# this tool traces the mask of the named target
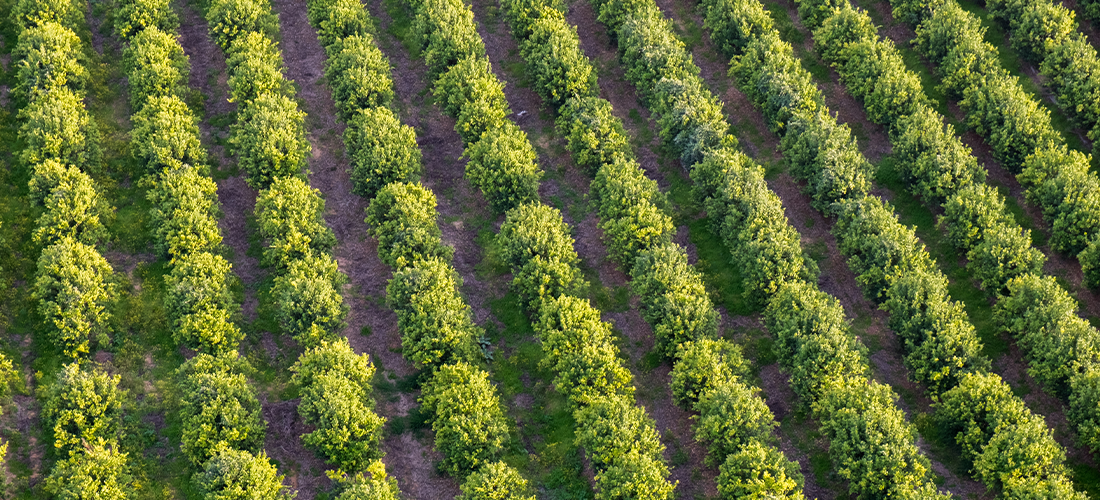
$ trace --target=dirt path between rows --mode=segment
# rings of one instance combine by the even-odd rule
[[[909,395],[898,403],[911,419],[918,413],[928,413],[930,401],[922,388],[908,380],[908,374],[903,364],[901,342],[886,326],[886,316],[865,298],[837,248],[836,240],[829,231],[832,224],[811,207],[800,185],[786,173],[769,180],[769,185],[782,199],[788,217],[801,235],[804,249],[825,246],[824,259],[819,262],[822,273],[819,283],[823,290],[838,298],[855,324],[855,332],[871,349],[870,361],[875,379],[890,385],[900,394]],[[691,51],[704,79],[723,101],[733,129],[738,133],[745,151],[764,164],[783,162],[776,137],[768,131],[762,116],[726,76],[727,66],[725,58],[719,55],[706,33],[701,33],[698,44]],[[819,439],[807,446],[807,435],[817,428],[816,421],[803,424],[813,429],[781,426],[778,432],[783,451],[792,459],[798,460],[807,479],[805,491],[808,497],[829,498],[846,497],[846,488],[834,480],[816,481],[806,452],[827,448],[827,443]],[[577,1],[571,6],[570,21],[578,25],[584,50],[592,57],[605,60],[617,55],[603,26],[598,23],[589,3]],[[790,390],[787,376],[774,365],[761,368],[763,394],[773,412],[782,420],[801,405]],[[703,25],[693,3],[688,1],[660,0],[658,4],[667,16],[675,20],[681,33],[689,33]],[[919,441],[918,445],[932,460],[934,471],[945,479],[944,488],[959,494],[984,491],[984,487],[950,470],[931,455],[928,444]],[[874,146],[864,152],[879,157],[889,153],[889,146],[882,134]],[[637,106],[637,97],[631,94],[622,105]],[[827,93],[843,98],[847,95],[840,89],[827,89]],[[609,64],[615,71],[610,79],[621,81],[621,69]],[[759,325],[759,318],[747,318],[742,322]],[[848,97],[847,108],[858,108],[858,104]],[[612,75],[603,72],[600,81],[607,81]],[[616,113],[624,112],[616,98]],[[612,86],[629,86],[625,81]],[[683,172],[676,161],[678,175]]]
[[[1049,427],[1053,428],[1055,437],[1066,449],[1070,462],[1097,468],[1096,457],[1085,448],[1077,444],[1076,434],[1066,417],[1064,404],[1059,398],[1047,391],[1027,373],[1027,360],[1013,341],[1007,352],[993,360],[993,371],[1014,387],[1033,411],[1044,416]],[[1032,225],[1049,236],[1049,225],[1043,220],[1040,209],[1026,200],[1024,191],[1013,175],[995,160],[988,144],[971,129],[960,134],[962,140],[989,172],[987,183],[1007,190],[1008,194],[1024,211],[1026,217]],[[1054,252],[1048,243],[1038,247],[1047,257],[1044,273],[1062,278],[1070,285],[1069,289],[1080,302],[1082,315],[1089,317],[1100,315],[1100,293],[1084,286],[1080,265],[1074,256],[1067,256]],[[917,36],[909,26],[894,19],[889,5],[882,0],[868,5],[875,9],[874,14],[885,21],[879,32],[901,46],[908,46]],[[861,105],[849,96],[854,106],[842,106],[840,113],[841,122],[853,118],[859,120],[872,136],[886,138],[885,128],[868,121]],[[797,24],[797,5],[791,0],[778,0]],[[947,104],[953,120],[962,120],[964,115],[955,101],[949,99]],[[1039,84],[1037,71],[1026,61],[1020,61],[1026,72]],[[838,82],[838,75],[830,70],[831,81],[843,92]],[[935,75],[935,68],[923,57],[921,63]],[[889,191],[879,188],[876,193],[888,198],[893,195]],[[826,101],[834,110],[837,103],[827,95]],[[939,207],[930,207],[937,216],[943,213]],[[807,32],[807,44],[813,45],[812,36]]]
[[[335,233],[338,243],[334,251],[339,269],[350,278],[344,294],[351,310],[345,335],[357,352],[369,354],[380,375],[393,382],[414,375],[416,369],[401,356],[401,341],[395,314],[385,303],[385,288],[392,271],[378,259],[376,241],[369,237],[364,219],[368,201],[350,191],[352,186],[348,172],[350,165],[345,153],[342,137],[345,126],[337,120],[333,99],[324,79],[326,54],[309,22],[303,2],[292,0],[274,0],[273,7],[280,16],[283,39],[282,45],[287,77],[295,82],[299,90],[298,98],[307,116],[307,135],[312,147],[312,156],[309,161],[309,180],[312,187],[321,191],[326,201],[326,221]],[[439,475],[434,466],[441,456],[432,448],[433,438],[429,431],[415,436],[407,432],[397,435],[388,432],[382,444],[388,473],[397,479],[403,494],[408,498],[429,500],[452,498],[458,493],[455,480]],[[407,416],[417,405],[418,392],[376,394],[376,412],[390,420]],[[424,156],[428,165],[437,164],[435,151],[425,150]]]

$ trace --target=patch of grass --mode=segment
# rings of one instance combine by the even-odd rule
[[[574,439],[575,422],[566,400],[550,386],[553,374],[541,368],[542,349],[534,339],[534,332],[516,294],[511,292],[505,296],[489,302],[490,309],[502,326],[488,325],[485,332],[495,345],[503,345],[491,365],[492,378],[498,383],[505,401],[511,401],[507,409],[517,425],[514,434],[514,440],[504,458],[507,463],[525,472],[534,487],[540,491],[540,498],[559,500],[588,499],[594,495],[582,473],[582,463]]]
[[[400,0],[384,0],[383,5],[387,14],[391,17],[391,22],[386,30],[390,34],[401,43],[412,59],[416,59],[420,57],[421,47],[412,30],[412,19],[405,3]]]
[[[994,359],[1008,350],[1008,342],[993,322],[993,309],[986,293],[975,284],[969,271],[960,261],[963,256],[953,247],[944,234],[937,229],[935,215],[918,199],[907,193],[908,187],[901,178],[895,167],[893,157],[886,157],[877,168],[876,181],[894,193],[892,204],[899,215],[900,223],[916,227],[916,233],[940,268],[950,280],[948,289],[952,299],[962,302],[969,318],[983,344],[983,354]]]

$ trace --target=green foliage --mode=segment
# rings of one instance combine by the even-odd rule
[[[657,115],[661,138],[680,152],[681,163],[685,165],[693,165],[699,162],[712,150],[737,144],[736,139],[728,134],[729,128],[721,103],[714,95],[707,90],[701,78],[693,76],[685,79],[663,79],[655,86],[656,101],[652,108]]]
[[[391,68],[388,60],[375,45],[372,37],[367,34],[350,36],[334,42],[328,48],[329,55],[326,65],[325,74],[332,91],[332,96],[341,118],[349,122],[359,111],[368,108],[388,106],[394,97],[393,84],[390,76]]]
[[[914,193],[931,203],[942,203],[957,193],[973,184],[983,184],[987,172],[977,162],[970,149],[958,138],[952,125],[943,123],[944,119],[929,106],[919,106],[915,112],[897,120],[892,141],[897,166],[904,180],[912,184]],[[956,229],[948,227],[949,234]]]
[[[169,0],[124,0],[116,11],[114,25],[115,31],[121,38],[130,39],[145,30],[152,28],[168,33],[175,32],[179,25],[178,17],[172,9]]]
[[[382,453],[380,446],[385,419],[377,415],[363,403],[363,390],[351,381],[338,375],[321,374],[315,377],[311,386],[303,388],[299,411],[306,423],[317,426],[316,430],[302,437],[303,443],[325,457],[328,462],[344,471],[357,471],[365,468],[373,461],[381,457]]]
[[[73,359],[88,355],[92,340],[102,345],[108,342],[107,335],[110,331],[110,314],[106,308],[113,302],[113,286],[108,280],[112,272],[110,265],[94,248],[68,238],[64,238],[43,250],[38,260],[34,296],[38,303],[38,311],[44,320],[44,332],[65,357]]]
[[[842,477],[849,481],[849,491],[865,498],[886,492],[887,497],[906,492],[932,488],[922,498],[948,498],[935,494],[935,488],[930,481],[930,464],[915,446],[916,429],[905,420],[905,415],[896,404],[897,397],[888,386],[860,376],[827,379],[820,398],[813,405],[814,414],[822,418],[822,430],[830,436],[830,455]]]
[[[184,165],[178,168],[170,168],[159,173],[145,196],[154,205],[149,213],[157,250],[173,259],[197,252],[211,252],[217,249],[222,241],[217,219],[219,208],[216,183],[195,167]]]
[[[178,96],[153,97],[147,100],[145,106],[132,116],[134,126],[131,136],[132,152],[134,157],[142,161],[150,172],[157,172],[167,168],[177,168],[187,164],[200,167],[206,163],[206,155],[201,143],[196,119],[187,106]]]
[[[984,184],[975,184],[963,188],[947,199],[943,205],[944,213],[939,222],[939,226],[946,228],[948,239],[957,248],[968,251],[985,240],[985,229],[1014,223],[1012,217],[1005,207],[1003,198],[994,187]]]
[[[206,252],[199,252],[186,255],[175,261],[169,274],[165,276],[165,307],[173,326],[173,337],[176,342],[206,353],[215,354],[227,352],[235,347],[245,335],[231,322],[239,308],[230,289],[231,265],[221,256]]]
[[[1040,69],[1047,83],[1054,92],[1058,102],[1066,113],[1079,121],[1089,132],[1089,138],[1097,138],[1097,124],[1100,120],[1100,100],[1096,94],[1095,76],[1100,70],[1100,62],[1095,49],[1085,37],[1077,34],[1071,36],[1059,43],[1045,47],[1046,53],[1041,62]],[[1082,2],[1086,12],[1096,10],[1096,2]]]
[[[847,124],[838,124],[836,118],[825,109],[821,108],[814,111],[799,110],[790,114],[787,133],[782,139],[782,148],[792,165],[792,174],[807,181],[812,195],[814,208],[828,214],[836,212],[834,203],[866,196],[870,191],[874,168],[862,154]]]
[[[304,113],[298,109],[296,102],[283,95],[262,94],[240,110],[238,120],[233,129],[229,142],[239,160],[239,164],[248,174],[248,184],[256,189],[268,187],[276,178],[297,175],[302,170],[311,147],[305,136]]]
[[[1080,262],[1086,286],[1093,288],[1100,287],[1100,239],[1094,238],[1086,248],[1079,253],[1077,257]]]
[[[1030,231],[1023,229],[1016,225],[1001,224],[984,229],[982,242],[967,254],[968,268],[981,283],[982,287],[992,293],[1000,292],[1012,278],[1024,275],[1041,273],[1047,257],[1039,250],[1031,246]]]
[[[1087,366],[1083,372],[1073,375],[1070,380],[1070,388],[1069,403],[1067,415],[1070,421],[1076,425],[1081,443],[1094,451],[1100,449],[1100,371],[1094,366]]]
[[[308,347],[316,345],[323,340],[329,340],[340,336],[346,326],[346,317],[349,309],[340,292],[347,279],[337,268],[337,263],[332,257],[325,254],[308,254],[290,262],[285,273],[275,277],[272,292],[277,308],[277,317],[283,332],[292,336],[300,345]]]
[[[537,312],[541,303],[545,299],[572,292],[583,286],[583,279],[577,266],[578,258],[573,246],[574,241],[558,209],[542,204],[529,204],[520,206],[508,212],[496,238],[502,260],[510,266],[514,277],[512,287],[532,312]]]
[[[19,112],[19,120],[23,123],[19,130],[19,137],[27,144],[18,157],[27,164],[36,164],[51,158],[83,169],[97,165],[100,157],[97,129],[84,108],[82,98],[68,88],[60,87],[37,97]]]
[[[329,254],[336,243],[335,236],[324,220],[325,205],[319,191],[310,187],[305,181],[296,177],[275,178],[268,189],[260,192],[257,198],[255,211],[259,226],[260,235],[269,241],[261,261],[280,270],[285,270],[294,262],[312,254]]]
[[[181,386],[180,413],[182,424],[181,447],[184,455],[195,465],[216,463],[209,460],[225,450],[257,451],[262,447],[266,427],[261,414],[261,408],[254,389],[248,382],[244,375],[235,371],[237,352],[231,351],[217,357],[201,354],[186,362],[178,371]]]
[[[708,0],[702,3],[702,10],[704,21],[704,26],[708,31],[722,53],[729,56],[739,53],[749,41],[775,29],[774,24],[770,15],[765,9],[761,2],[746,0]]]
[[[599,225],[608,248],[610,256],[622,264],[624,268],[630,269],[639,253],[647,249],[669,243],[676,230],[673,220],[662,210],[668,203],[654,181],[648,178],[637,163],[617,157],[615,161],[600,168],[592,185],[593,196],[598,204],[598,211],[601,219]]]
[[[40,26],[48,22],[53,22],[69,28],[74,29],[85,20],[85,4],[71,0],[17,0],[12,9],[10,18],[17,29],[17,34],[21,34],[24,30]]]
[[[417,183],[394,182],[385,185],[372,200],[368,208],[366,221],[370,226],[371,235],[378,240],[378,257],[391,268],[402,268],[420,260],[435,258],[444,261],[451,261],[454,249],[442,243],[436,208],[436,198],[430,190]]]
[[[745,284],[745,297],[753,302],[762,303],[785,283],[806,278],[816,280],[816,266],[802,252],[799,235],[786,218],[781,200],[768,187],[761,167],[736,150],[723,148],[710,154],[692,170],[692,179],[696,186],[696,196],[703,201],[716,232],[731,250],[733,263],[741,269]]]
[[[1010,387],[994,374],[964,376],[959,385],[943,394],[937,408],[937,416],[948,432],[955,434],[957,443],[962,447],[963,457],[973,464],[974,471],[981,480],[992,487],[998,487],[1013,479],[1032,477],[1055,477],[1064,475],[1065,452],[1054,439],[1041,416],[1033,414],[1019,398],[1012,394]]]
[[[411,126],[402,124],[397,117],[388,107],[364,107],[350,119],[344,133],[344,143],[350,157],[352,165],[351,176],[354,192],[368,199],[373,198],[382,187],[394,182],[409,182],[419,177],[422,169],[422,154],[417,144],[415,131]]]
[[[886,299],[881,307],[889,312],[889,326],[903,339],[906,356],[905,361],[913,379],[927,384],[931,392],[936,394],[956,385],[961,374],[988,369],[989,360],[980,354],[982,346],[974,327],[967,316],[962,303],[952,300],[948,293],[948,279],[934,268],[906,273],[898,277],[886,292]]]
[[[445,72],[451,66],[465,58],[485,56],[485,46],[477,31],[472,9],[461,0],[419,0],[413,4],[414,15],[412,25],[413,34],[423,49],[422,53],[430,74],[433,79]]]
[[[767,327],[776,336],[781,365],[791,374],[792,386],[796,393],[818,399],[829,389],[824,385],[830,380],[846,376],[865,376],[867,368],[864,348],[850,332],[842,307],[836,299],[804,282],[789,282],[782,287],[768,306],[765,315]]]
[[[503,462],[498,461],[485,464],[477,471],[469,475],[461,485],[461,493],[456,500],[535,500],[535,496],[530,494],[528,482],[512,467]]]
[[[993,150],[995,158],[1012,171],[1019,170],[1027,156],[1044,144],[1058,140],[1058,133],[1051,127],[1049,112],[1027,94],[1014,77],[1001,76],[989,79],[986,85],[972,89],[960,104],[967,112],[967,124],[986,139]]]
[[[140,111],[151,98],[177,96],[182,99],[186,97],[188,79],[190,71],[189,60],[182,47],[171,33],[174,31],[163,31],[152,26],[137,33],[123,52],[123,64],[128,78],[131,107]]]
[[[118,389],[119,376],[112,376],[97,368],[83,368],[77,363],[71,363],[64,366],[57,376],[57,380],[43,387],[41,397],[43,401],[42,417],[45,427],[52,430],[54,447],[61,457],[78,457],[91,446],[107,447],[118,439],[122,417],[122,403],[127,394]]]
[[[846,4],[837,13],[829,17],[814,34],[815,40],[824,47],[829,47],[822,50],[824,58],[836,67],[846,88],[856,98],[862,100],[869,119],[893,127],[901,118],[909,116],[929,104],[918,75],[907,68],[893,40],[877,38],[869,15],[864,11],[855,9]]]
[[[327,5],[327,12],[318,16],[317,28],[319,39],[326,48],[350,37],[369,37],[373,29],[373,22],[370,15],[359,0],[330,0]]]
[[[1039,381],[1057,392],[1064,392],[1074,376],[1100,361],[1100,332],[1076,314],[1078,303],[1052,277],[1026,274],[1007,282],[1007,294],[999,300],[995,307],[995,319],[1002,329],[1013,335],[1029,360],[1029,373]]]
[[[253,101],[262,96],[272,99],[274,95],[290,95],[291,91],[290,83],[284,78],[282,57],[274,41],[259,32],[252,32],[241,36],[233,42],[227,61],[229,72],[230,101],[239,103],[247,108]],[[286,107],[283,111],[287,112],[290,117],[297,111]],[[283,106],[288,106],[284,101]]]
[[[822,96],[813,82],[812,75],[802,67],[789,44],[781,40],[777,32],[770,32],[752,40],[745,48],[743,55],[732,60],[729,75],[737,81],[740,87],[746,89],[748,98],[761,109],[771,130],[780,134],[786,127],[794,116],[812,117],[825,108]]]
[[[279,32],[278,17],[271,11],[271,7],[266,0],[213,0],[206,12],[206,18],[212,38],[222,50],[228,52],[236,40],[254,32],[272,37]]]
[[[492,72],[488,58],[482,54],[460,59],[436,80],[433,89],[435,99],[447,114],[456,118],[456,130],[467,145],[476,143],[487,130],[501,126],[510,111],[503,91],[504,83],[497,79]]]
[[[1065,43],[1078,30],[1073,12],[1060,4],[1049,2],[1026,2],[1015,0],[994,0],[987,3],[987,8],[992,16],[999,21],[1009,25],[1011,32],[1010,38],[1013,48],[1028,58],[1040,61],[1044,59],[1051,47],[1056,47]]]
[[[384,464],[380,461],[375,461],[369,466],[366,474],[355,476],[348,481],[346,487],[337,498],[337,500],[397,500],[401,497],[396,480],[392,478],[387,478]]]
[[[567,295],[544,298],[535,330],[543,346],[544,357],[539,364],[554,374],[553,382],[558,391],[567,397],[574,407],[591,404],[601,399],[617,395],[633,398],[634,389],[630,373],[619,358],[619,350],[613,341],[610,325],[601,321],[599,311],[593,308],[587,301]]]
[[[720,473],[717,480],[719,492],[723,499],[754,499],[800,500],[805,499],[801,492],[803,480],[798,463],[789,460],[777,449],[752,440],[740,449],[729,455],[720,467]]]
[[[582,406],[573,413],[577,423],[576,436],[576,444],[583,448],[597,470],[605,469],[620,460],[624,455],[634,452],[647,456],[660,456],[664,449],[654,422],[641,407],[635,405],[631,397],[616,394],[608,397],[597,398],[590,404]]]
[[[488,379],[488,373],[460,361],[455,363],[442,365],[424,386],[419,400],[424,409],[431,417],[432,428],[435,434],[435,447],[444,457],[439,468],[451,475],[461,478],[487,464],[494,462],[510,439],[508,425],[495,388]]]
[[[131,478],[127,470],[127,454],[119,451],[117,445],[110,446],[97,442],[86,446],[73,455],[58,461],[45,481],[44,490],[57,500],[124,500],[132,494]]]
[[[694,406],[699,415],[694,428],[697,440],[711,443],[707,461],[712,464],[722,464],[728,456],[735,453],[751,442],[770,439],[772,430],[778,425],[763,399],[757,394],[755,390],[740,383],[727,378],[716,380],[713,389],[703,392]]]
[[[668,480],[669,470],[660,455],[643,454],[635,450],[631,450],[616,460],[614,464],[597,473],[595,479],[597,491],[595,496],[596,500],[624,499],[629,500],[673,500],[675,485]]]
[[[561,12],[549,7],[542,7],[537,18],[530,26],[531,34],[520,43],[521,55],[526,62],[526,68],[533,81],[534,90],[555,110],[571,98],[595,97],[598,93],[595,70],[581,49],[576,29],[569,24]]]
[[[258,500],[291,499],[294,495],[286,491],[282,483],[283,477],[279,475],[276,468],[262,451],[255,455],[247,451],[231,449],[222,449],[202,466],[202,470],[194,475],[193,480],[197,486],[203,500]]]
[[[619,158],[630,158],[633,154],[629,139],[620,120],[614,116],[611,103],[598,97],[569,98],[559,110],[560,115],[557,121],[557,128],[565,137],[570,151],[575,162],[593,175],[604,165],[611,164]]]
[[[686,409],[697,409],[696,403],[709,394],[721,385],[733,382],[747,371],[747,365],[737,345],[725,340],[705,337],[682,343],[676,353],[677,358],[672,368],[670,386],[672,394],[678,404]]]
[[[1027,189],[1027,199],[1043,208],[1044,217],[1051,225],[1051,245],[1056,251],[1073,254],[1081,252],[1097,235],[1100,227],[1100,180],[1094,172],[1090,172],[1091,156],[1068,149],[1065,145],[1055,146],[1051,144],[1032,153],[1023,164],[1023,172],[1017,177]]]
[[[935,264],[916,235],[914,228],[902,225],[897,218],[896,211],[879,197],[870,196],[847,202],[839,208],[838,221],[833,233],[837,235],[840,251],[849,257],[848,265],[857,276],[856,280],[869,298],[879,301],[884,300],[886,291],[897,277],[916,271],[935,268]]]
[[[699,69],[694,64],[685,46],[676,36],[671,28],[670,21],[663,18],[658,10],[653,8],[629,17],[618,32],[626,78],[635,84],[644,102],[651,104],[655,97],[654,88],[661,78],[673,80],[685,80],[698,75]],[[600,21],[606,23],[604,12],[601,8]]]
[[[410,266],[396,271],[387,288],[387,299],[396,312],[402,339],[403,356],[421,368],[436,368],[448,363],[473,359],[476,350],[473,342],[480,336],[480,329],[473,323],[471,311],[458,291],[463,281],[448,263],[433,258],[413,261]]]
[[[25,30],[20,36],[17,44],[11,54],[16,62],[17,91],[32,98],[65,86],[77,92],[83,90],[89,76],[83,64],[83,45],[81,40],[72,30],[54,22],[47,22],[42,25]]]
[[[504,121],[497,127],[486,130],[478,141],[467,148],[465,153],[469,160],[466,166],[466,175],[472,184],[480,189],[492,208],[498,212],[505,212],[520,205],[538,200],[538,186],[543,173],[536,162],[537,156],[526,134],[510,121]]]
[[[112,208],[97,194],[95,183],[89,176],[74,167],[64,165],[57,160],[49,159],[34,166],[30,185],[31,197],[46,208],[36,221],[32,237],[35,242],[48,246],[67,238],[89,245],[93,245],[106,239],[108,235],[104,226],[111,216]]]
[[[685,250],[674,243],[665,243],[651,248],[639,254],[631,271],[631,287],[641,300],[643,317],[653,326],[657,341],[657,348],[666,356],[679,355],[678,351],[685,343],[716,337],[718,328],[719,316],[708,296],[700,274],[696,269],[689,265]]]

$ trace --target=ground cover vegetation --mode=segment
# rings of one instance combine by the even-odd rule
[[[1090,156],[1068,148],[1065,138],[1052,127],[1050,115],[1001,65],[996,48],[983,40],[985,32],[976,16],[963,10],[956,2],[910,2],[891,2],[896,16],[919,31],[916,49],[940,69],[945,93],[958,98],[968,124],[987,140],[998,160],[1017,178],[1026,191],[1028,200],[1040,207],[1051,228],[1051,246],[1057,252],[1077,255],[1089,287],[1100,286],[1100,243],[1096,242],[1100,220],[1100,179],[1090,169]],[[1010,28],[1010,44],[1027,60],[1036,64],[1060,107],[1086,130],[1090,141],[1100,137],[1100,62],[1095,49],[1079,30],[1072,11],[1059,4],[1044,2],[993,1],[986,4],[993,18]],[[1085,12],[1094,17],[1098,11],[1094,3],[1083,2]]]
[[[765,497],[774,498],[801,498],[802,477],[798,466],[777,449],[771,432],[777,424],[757,390],[741,381],[746,364],[737,345],[718,337],[718,314],[706,292],[701,274],[689,264],[686,250],[671,240],[676,229],[667,211],[668,201],[637,163],[622,124],[613,114],[610,101],[600,98],[595,69],[580,50],[577,32],[566,21],[561,5],[551,2],[517,0],[502,2],[503,13],[518,41],[536,92],[558,113],[557,128],[566,139],[572,156],[595,178],[591,187],[609,253],[632,276],[632,288],[644,305],[644,318],[653,326],[659,353],[673,361],[672,390],[676,403],[699,413],[695,431],[698,440],[711,444],[708,462],[720,468],[717,487],[723,498]],[[582,415],[587,419],[593,412],[607,420],[609,412],[625,410],[593,406]],[[615,420],[595,421],[594,428],[609,425]],[[586,434],[581,441],[594,439]]]
[[[1016,337],[1028,358],[1030,373],[1054,393],[1070,401],[1069,416],[1085,445],[1096,451],[1097,402],[1090,394],[1096,393],[1095,346],[1100,332],[1077,314],[1077,303],[1052,277],[1041,275],[1043,255],[1032,246],[1028,232],[1020,227],[1005,209],[1005,202],[999,193],[982,183],[985,172],[940,115],[932,109],[916,75],[906,70],[892,42],[878,38],[868,15],[845,4],[818,19],[815,35],[824,58],[835,66],[851,92],[865,103],[873,120],[887,125],[906,178],[914,185],[913,193],[933,205],[939,203],[945,212],[941,220],[951,242],[968,256],[968,267],[997,302],[996,313],[999,327]],[[1038,152],[1024,162],[1029,167],[1044,168]],[[811,13],[823,7],[807,2],[799,8]],[[870,112],[875,108],[892,110],[884,113]]]
[[[433,93],[445,112],[456,119],[455,129],[466,145],[466,178],[483,193],[493,210],[506,213],[495,242],[500,258],[513,272],[512,288],[530,316],[544,355],[542,363],[553,375],[553,385],[567,399],[575,419],[577,442],[586,452],[595,470],[596,498],[635,498],[668,499],[675,490],[662,454],[664,450],[652,420],[635,402],[632,375],[624,366],[609,325],[601,320],[599,312],[581,297],[585,287],[569,228],[558,211],[538,201],[538,188],[542,171],[535,162],[536,154],[525,133],[507,118],[510,113],[503,92],[503,84],[492,72],[469,6],[458,0],[431,0],[409,3],[413,14],[412,33],[435,82]],[[552,81],[542,88],[564,100],[572,90],[551,90]]]
[[[380,445],[385,419],[374,413],[373,386],[374,368],[367,356],[356,354],[342,334],[348,309],[341,292],[346,280],[332,253],[337,240],[324,220],[325,204],[318,191],[310,187],[304,171],[310,146],[305,136],[304,115],[298,108],[292,84],[283,76],[283,61],[277,45],[279,23],[268,2],[260,0],[213,1],[205,13],[213,40],[226,53],[231,99],[239,106],[229,143],[247,177],[248,184],[259,190],[255,207],[258,232],[265,245],[260,262],[275,274],[271,292],[279,328],[305,350],[292,368],[291,382],[301,395],[297,413],[315,430],[300,437],[304,444],[333,467],[327,475],[337,482],[338,498],[397,498],[397,484],[385,474]],[[250,496],[258,493],[231,484],[239,477],[227,472],[212,475],[208,464],[200,484],[214,484],[221,491],[239,491]],[[263,477],[271,496],[283,488],[272,465]],[[235,457],[249,454],[234,450],[222,461],[231,466],[239,462]],[[256,467],[247,463],[239,467],[251,471]],[[254,459],[268,464],[262,453]]]
[[[864,347],[850,334],[841,305],[818,290],[803,261],[797,235],[785,220],[777,197],[768,190],[762,171],[721,135],[728,129],[716,99],[706,90],[690,57],[654,4],[606,2],[597,4],[600,19],[615,33],[628,79],[635,83],[643,101],[656,115],[663,139],[681,154],[709,214],[733,252],[736,263],[759,278],[746,288],[747,298],[766,303],[765,321],[777,337],[781,365],[792,373],[793,387],[822,422],[839,475],[848,480],[851,492],[862,498],[930,498],[938,496],[927,463],[913,444],[915,432],[896,405],[892,390],[869,379]],[[871,230],[839,236],[842,249],[857,242],[880,251],[868,253],[855,269],[860,283],[869,290],[887,291],[894,275],[883,269],[882,263],[920,264],[931,261],[919,248],[911,230],[900,225],[886,207],[875,198],[863,198],[870,186],[869,163],[861,156],[849,131],[824,110],[807,73],[783,71],[799,67],[787,48],[787,62],[778,61],[774,72],[743,86],[763,109],[770,124],[785,131],[783,144],[797,175],[807,179],[815,207],[840,213],[847,227],[858,228],[869,219],[887,225],[889,240]],[[978,347],[971,327],[956,325],[963,335],[952,339],[935,337],[918,345],[925,349],[910,357],[911,371],[923,367],[939,379],[984,361],[974,355]],[[749,43],[753,34],[767,35],[755,19],[768,18],[762,10],[740,4],[722,12],[732,28],[749,36],[732,40]],[[790,127],[795,104],[803,103],[819,113],[812,113],[801,129]],[[957,305],[937,311],[960,315]],[[866,219],[857,208],[876,209]],[[797,149],[790,146],[797,140],[803,141]]]
[[[244,335],[234,322],[239,318],[239,306],[230,289],[233,278],[230,263],[221,255],[222,237],[218,226],[219,208],[216,184],[210,177],[195,115],[184,101],[188,92],[189,61],[177,39],[178,20],[167,1],[133,0],[120,4],[113,28],[124,43],[124,69],[130,81],[130,101],[134,128],[131,136],[132,152],[143,168],[147,195],[152,206],[150,215],[155,248],[168,262],[164,300],[175,342],[198,353],[177,370],[180,389],[181,450],[195,471],[191,482],[203,498],[274,498],[287,496],[275,467],[261,449],[266,428],[255,389],[246,378],[247,362],[235,350]]]
[[[1030,245],[1030,235],[1013,221],[997,192],[982,183],[985,173],[939,115],[930,108],[916,75],[906,70],[892,43],[878,40],[869,18],[845,3],[832,4],[800,2],[799,14],[815,33],[819,51],[838,68],[842,81],[865,105],[872,120],[887,123],[914,195],[945,204],[943,222],[953,243],[968,251],[969,269],[991,295],[1008,294],[998,305],[998,317],[1006,329],[1016,334],[1032,358],[1031,372],[1047,384],[1073,370],[1075,348],[1088,347],[1088,323],[1073,314],[1051,317],[1042,302],[1053,300],[1061,304],[1060,312],[1074,305],[1065,291],[1039,273],[1045,257]],[[1007,498],[1021,498],[1040,490],[1048,497],[1080,498],[1066,475],[1064,450],[1056,443],[1041,416],[1033,414],[999,377],[989,373],[973,328],[959,304],[951,300],[946,291],[947,281],[909,229],[900,225],[888,204],[867,194],[866,188],[852,196],[822,200],[821,207],[838,215],[835,233],[866,294],[891,313],[891,326],[904,338],[910,371],[938,400],[937,416],[954,434],[977,478]],[[793,160],[794,167],[811,185],[834,169],[842,171],[862,162],[865,173],[870,166],[849,141],[826,141],[841,129],[831,117],[809,75],[795,59],[789,45],[782,42],[762,4],[755,2],[704,2],[705,20],[722,47],[733,57],[730,73],[763,109]],[[1052,332],[1039,316],[1061,325]],[[843,154],[843,142],[851,145],[847,155]]]
[[[97,168],[101,158],[97,131],[82,101],[87,75],[83,62],[83,42],[75,32],[84,22],[85,5],[77,2],[24,0],[17,3],[10,15],[18,31],[17,45],[12,53],[18,67],[16,91],[27,103],[20,112],[19,138],[26,144],[18,157],[32,172],[29,184],[30,200],[44,208],[31,237],[40,248],[33,288],[45,336],[67,363],[53,380],[46,381],[39,389],[42,423],[51,437],[57,460],[45,479],[44,491],[57,498],[126,498],[130,481],[126,453],[120,451],[121,402],[124,394],[118,387],[119,378],[107,374],[88,359],[93,347],[110,343],[110,309],[113,293],[112,268],[96,248],[107,236],[104,223],[113,211],[101,197],[88,171]],[[12,376],[12,363],[3,357],[0,362],[5,382]],[[6,442],[0,452],[7,453]]]
[[[402,123],[390,107],[394,96],[389,62],[374,43],[373,21],[358,0],[314,0],[308,3],[308,16],[327,52],[326,73],[341,120],[348,124],[344,136],[345,147],[352,161],[351,176],[354,191],[370,201],[366,216],[371,235],[378,240],[379,258],[394,271],[387,288],[387,301],[397,314],[403,356],[422,371],[421,410],[427,415],[435,435],[435,448],[444,456],[439,469],[459,481],[463,499],[533,499],[527,482],[515,468],[501,460],[511,441],[510,430],[515,424],[507,418],[497,388],[490,382],[477,341],[483,336],[459,290],[462,282],[452,263],[453,249],[442,242],[434,193],[419,182],[423,159],[412,128]]]

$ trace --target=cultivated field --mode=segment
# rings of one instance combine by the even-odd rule
[[[1093,0],[697,0],[32,0],[0,0],[0,498],[117,499],[563,500],[782,499],[1100,499],[1100,190],[1092,142],[1100,139],[1100,4]]]

